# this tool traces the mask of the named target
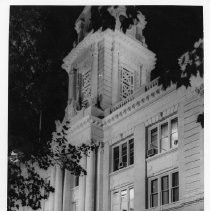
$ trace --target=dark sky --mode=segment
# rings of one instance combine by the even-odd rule
[[[151,50],[157,55],[157,62],[156,69],[177,68],[177,58],[183,54],[183,53],[192,48],[194,43],[201,37],[203,37],[203,8],[196,6],[138,6],[139,10],[146,16],[147,24],[144,33],[148,47]],[[63,47],[62,54],[57,56],[60,58],[64,57],[72,48],[72,44],[76,37],[76,34],[74,30],[74,25],[75,21],[81,12],[84,7],[78,6],[71,6],[65,7],[62,6],[50,8],[51,20],[54,24],[52,31],[54,30],[56,37],[60,43]]]
[[[63,118],[67,100],[68,82],[68,77],[66,72],[61,67],[63,58],[71,51],[73,43],[77,38],[77,35],[74,26],[76,20],[82,11],[84,7],[80,6],[40,6],[38,9],[42,10],[47,21],[46,24],[46,30],[42,32],[41,39],[39,40],[41,48],[45,49],[45,54],[44,61],[49,58],[52,62],[52,71],[43,75],[43,88],[47,94],[44,100],[46,109],[43,112],[42,130],[47,141],[50,137],[52,132],[55,128],[54,120],[58,119],[62,120]],[[184,6],[137,6],[146,18],[147,23],[144,34],[149,49],[157,55],[157,63],[156,68],[152,73],[153,78],[157,76],[160,71],[164,71],[168,69],[178,69],[177,59],[188,50],[192,49],[194,44],[199,38],[203,37],[203,8],[194,6],[182,7]],[[9,133],[19,134],[26,131],[22,123],[24,116],[21,111],[19,117],[16,111],[9,115]],[[12,6],[9,14],[14,14],[17,10],[17,6]]]

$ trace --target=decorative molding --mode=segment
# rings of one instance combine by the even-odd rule
[[[146,127],[147,127],[160,121],[176,113],[177,113],[178,109],[178,104],[176,104],[169,108],[164,110],[165,111],[160,112],[156,115],[150,118],[144,122],[145,126]]]
[[[172,86],[166,90],[162,90],[161,86],[157,86],[156,89],[151,89],[137,97],[132,96],[128,103],[124,105],[103,119],[103,127],[105,128],[109,127],[116,122],[124,118],[134,112],[147,106],[159,98],[175,90],[176,86]]]
[[[88,116],[81,118],[83,119],[77,122],[73,125],[71,126],[67,132],[67,134],[71,134],[69,133],[73,134],[76,133],[81,130],[85,128],[86,127],[91,126],[95,126],[101,128],[102,128],[103,124],[102,126],[102,122],[101,119],[98,118],[90,115],[86,115]]]
[[[111,145],[112,145],[117,142],[123,139],[125,139],[130,136],[134,133],[134,127],[130,127],[132,128],[128,128],[128,129],[123,131],[123,132],[118,133],[116,136],[109,138],[106,140],[104,141],[107,142],[108,142],[110,146]]]
[[[155,54],[143,46],[141,42],[136,39],[129,37],[118,30],[112,31],[114,30],[108,29],[104,31],[98,30],[99,31],[93,33],[93,31],[88,34],[77,46],[77,47],[72,50],[63,60],[64,64],[63,62],[62,68],[69,72],[69,66],[74,63],[76,59],[81,53],[84,49],[88,47],[92,44],[100,41],[107,37],[113,38],[114,37],[120,40],[120,44],[125,45],[125,43],[133,49],[134,53],[138,53],[135,55],[139,55],[139,52],[141,55],[145,55],[145,58],[151,62],[149,62],[151,65],[151,69],[154,67],[156,59]]]

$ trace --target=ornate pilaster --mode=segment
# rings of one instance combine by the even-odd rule
[[[56,165],[56,169],[55,184],[55,190],[54,207],[54,211],[62,211],[62,206],[63,190],[63,174],[62,170],[59,165]]]
[[[54,165],[51,169],[50,182],[51,186],[55,187],[55,183],[56,169]],[[48,206],[49,211],[54,211],[54,203],[55,193],[53,193],[51,192],[49,196],[49,208]]]
[[[73,98],[73,73],[70,69],[70,72],[68,74],[69,79],[68,94],[68,103],[72,103],[71,102]]]
[[[97,183],[96,188],[96,211],[99,211],[103,209],[103,160],[104,146],[104,142],[100,142],[99,147],[97,149],[97,162],[96,183]]]
[[[78,211],[85,211],[85,202],[86,186],[86,176],[82,175],[79,178],[79,195],[80,197],[78,203]],[[82,163],[80,163],[83,168],[86,169],[87,162],[86,157],[84,154],[80,162]]]
[[[86,185],[85,203],[85,211],[91,211],[95,210],[95,151],[90,151],[89,155],[87,157],[87,168]]]
[[[118,75],[119,69],[118,65],[119,59],[119,42],[118,44],[115,40],[113,43],[112,52],[113,57],[112,72],[112,104],[116,104],[114,103],[118,102],[119,98],[119,79]]]
[[[71,188],[70,183],[71,175],[70,171],[69,171],[65,169],[64,181],[63,190],[63,206],[62,211],[69,211],[69,207],[71,206]]]
[[[96,98],[98,93],[97,94],[98,86],[98,44],[96,41],[92,46],[92,54],[93,58],[92,67],[92,71],[91,86],[91,98]]]

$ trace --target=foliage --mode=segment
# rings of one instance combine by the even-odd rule
[[[118,8],[120,6],[92,6],[91,9],[91,17],[90,22],[91,20],[90,28],[89,30],[93,29],[94,32],[101,28],[102,28],[102,31],[107,30],[105,29],[109,28],[113,30],[115,29],[116,21],[114,15],[112,14],[112,10],[114,10]],[[127,29],[128,29],[137,22],[139,21],[139,18],[137,17],[139,13],[135,6],[126,6],[126,16],[122,15],[121,15],[120,19],[122,31],[123,31],[125,34]]]
[[[68,169],[75,175],[86,174],[86,171],[79,165],[79,161],[83,153],[87,154],[88,150],[94,149],[92,145],[84,145],[77,147],[67,144],[65,136],[61,131],[60,137],[53,140],[54,148],[52,148],[51,141],[52,126],[50,129],[50,124],[56,117],[56,110],[64,111],[65,103],[60,110],[59,103],[65,99],[63,86],[68,87],[62,84],[65,78],[60,70],[58,61],[65,53],[59,48],[64,47],[59,42],[58,38],[51,32],[52,26],[56,29],[53,18],[53,9],[48,9],[44,7],[22,7],[12,6],[10,10],[9,58],[9,126],[8,173],[8,210],[13,210],[20,205],[25,206],[29,206],[35,210],[39,208],[42,199],[46,199],[54,189],[40,172],[44,171],[55,165],[60,165],[62,169]],[[54,43],[57,44],[56,51],[52,51]],[[59,78],[62,83],[58,84]],[[65,46],[69,51],[69,46]],[[64,129],[68,126],[64,125]]]
[[[163,84],[163,88],[165,89],[171,85],[171,83],[177,84],[177,88],[182,87],[180,86],[185,86],[186,88],[192,86],[192,76],[196,77],[199,76],[203,79],[203,40],[199,38],[199,41],[194,44],[194,49],[188,51],[184,54],[178,59],[178,62],[180,69],[176,70],[170,69],[172,70],[164,70],[160,76],[160,83]]]
[[[79,163],[83,155],[88,156],[88,152],[91,150],[95,150],[97,146],[93,141],[90,145],[83,144],[80,146],[76,146],[69,144],[66,138],[67,133],[66,132],[70,129],[68,125],[71,123],[65,122],[58,131],[53,133],[53,138],[50,146],[49,144],[37,151],[37,154],[31,154],[30,157],[25,157],[23,153],[17,153],[11,152],[8,163],[8,210],[14,210],[20,206],[29,206],[35,210],[41,208],[41,200],[49,198],[49,192],[54,192],[54,188],[50,185],[50,181],[46,180],[41,174],[42,170],[46,170],[56,165],[59,165],[61,169],[65,169],[69,170],[72,174],[77,175],[85,175],[87,174],[86,170],[81,167]]]

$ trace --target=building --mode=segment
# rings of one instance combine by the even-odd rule
[[[67,171],[63,172],[57,167],[51,171],[51,181],[56,190],[50,197],[45,206],[45,210],[52,211],[119,211],[172,210],[195,211],[204,210],[204,191],[203,130],[200,124],[196,121],[199,114],[203,112],[203,96],[197,93],[195,87],[188,88],[182,87],[178,89],[173,84],[164,91],[156,79],[150,82],[150,73],[155,67],[156,55],[147,48],[143,34],[146,23],[143,15],[139,13],[140,22],[135,25],[124,34],[120,29],[120,19],[125,13],[125,7],[119,7],[111,11],[116,19],[116,30],[98,31],[94,33],[87,33],[90,15],[90,7],[86,7],[76,21],[76,27],[79,43],[64,60],[63,68],[69,73],[69,102],[63,122],[70,119],[71,127],[67,137],[70,142],[76,145],[83,143],[88,143],[92,140],[98,143],[99,147],[96,151],[90,153],[90,156],[82,158],[81,165],[87,169],[87,176],[74,177]]]

